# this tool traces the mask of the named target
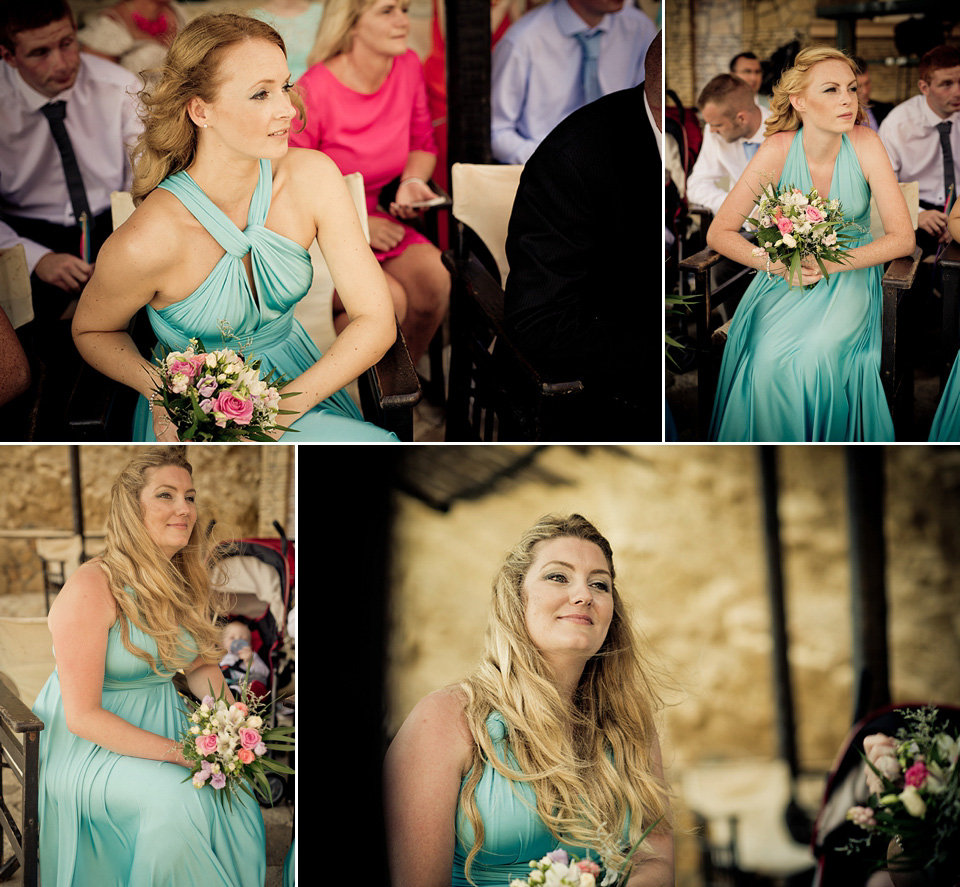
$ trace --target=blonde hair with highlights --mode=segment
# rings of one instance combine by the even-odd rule
[[[657,736],[653,714],[662,705],[648,665],[642,661],[630,621],[616,585],[611,545],[588,520],[578,515],[546,515],[524,535],[502,563],[493,583],[493,604],[485,639],[485,653],[476,672],[458,685],[465,697],[465,717],[475,743],[471,770],[460,794],[460,804],[474,832],[475,842],[466,859],[466,874],[484,842],[484,828],[474,793],[487,764],[513,782],[530,784],[536,797],[536,812],[556,838],[574,846],[596,848],[601,833],[613,839],[603,853],[614,852],[613,864],[623,862],[621,839],[628,827],[631,847],[646,828],[660,817],[657,833],[672,829],[668,805],[669,789],[653,772],[652,748]],[[592,542],[600,548],[609,563],[614,608],[611,624],[600,651],[586,663],[572,707],[553,683],[548,664],[526,631],[523,583],[540,542],[567,536]],[[507,723],[507,742],[518,767],[514,770],[498,757],[485,722],[496,711]]]
[[[119,624],[124,645],[132,654],[145,661],[158,673],[161,665],[171,672],[187,666],[199,655],[208,663],[217,663],[222,656],[221,631],[216,622],[226,611],[224,597],[217,592],[210,577],[214,564],[212,537],[202,530],[199,516],[185,547],[169,558],[150,536],[144,523],[140,495],[149,480],[148,471],[167,466],[182,468],[192,475],[192,465],[187,461],[185,446],[153,448],[134,456],[120,472],[113,484],[106,528],[106,543],[100,562],[120,612]],[[135,647],[130,639],[128,621],[157,641],[159,662],[148,652]],[[183,650],[182,631],[190,633],[196,645],[196,650]]]
[[[247,40],[260,39],[274,43],[286,54],[284,41],[275,29],[260,20],[244,15],[224,13],[203,15],[193,20],[177,34],[161,66],[145,73],[146,86],[140,92],[144,128],[133,151],[134,182],[130,193],[137,205],[166,178],[189,167],[196,156],[198,137],[197,127],[190,118],[187,110],[189,102],[196,97],[208,102],[215,100],[222,83],[221,61],[226,50]],[[305,118],[302,102],[295,91],[289,95],[301,118]]]
[[[362,15],[375,5],[378,0],[325,0],[324,10],[314,44],[307,58],[308,67],[327,60],[351,50],[353,42],[353,31]],[[410,0],[398,0],[400,6],[406,10],[410,4]]]
[[[766,122],[765,138],[782,131],[793,131],[799,129],[802,124],[801,116],[792,105],[790,98],[803,92],[808,86],[810,68],[823,61],[841,61],[849,66],[854,78],[860,73],[856,63],[842,51],[833,47],[819,45],[806,48],[797,54],[793,67],[783,73],[778,83],[774,86],[770,106],[771,113]],[[866,112],[858,92],[858,106],[856,123],[863,123],[866,119]]]

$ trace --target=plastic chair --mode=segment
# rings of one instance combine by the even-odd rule
[[[581,381],[547,382],[514,344],[504,329],[504,285],[509,271],[505,250],[507,229],[522,167],[517,165],[456,164],[452,165],[453,216],[456,221],[454,248],[443,253],[443,262],[452,275],[451,304],[451,353],[449,391],[447,407],[447,440],[542,440],[548,438],[555,411],[584,389]]]
[[[396,341],[378,363],[366,371],[357,381],[361,410],[367,420],[397,434],[401,440],[413,440],[413,407],[421,400],[420,386],[398,325]],[[127,440],[137,393],[107,378],[84,364],[68,406],[67,418],[74,440]],[[315,240],[309,250],[314,269],[314,279],[308,292],[295,309],[295,316],[323,351],[335,337],[330,308],[334,283]],[[355,173],[344,178],[358,211],[365,236],[369,239],[362,175]],[[130,192],[112,192],[111,205],[114,231],[128,218],[134,208]],[[152,339],[148,325],[139,312],[133,322],[133,329],[142,331],[139,335],[132,332],[142,353],[148,356]]]

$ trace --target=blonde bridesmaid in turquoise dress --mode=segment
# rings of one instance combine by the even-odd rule
[[[265,831],[259,805],[245,795],[231,807],[221,803],[212,787],[194,788],[179,739],[188,724],[172,676],[182,668],[191,692],[200,697],[223,688],[218,631],[214,622],[219,604],[211,588],[203,533],[198,525],[195,484],[183,447],[161,447],[134,456],[113,483],[104,554],[80,567],[67,581],[51,607],[49,622],[57,665],[33,707],[45,725],[40,737],[39,806],[39,868],[42,887],[169,887],[173,885],[203,885],[207,887],[262,887],[266,872]]]
[[[503,559],[493,581],[493,595],[482,660],[468,679],[425,696],[411,711],[389,746],[384,764],[384,801],[392,887],[435,885],[502,887],[530,876],[530,863],[560,848],[582,860],[606,858],[620,871],[626,852],[655,824],[635,858],[629,878],[630,887],[658,887],[674,883],[673,831],[654,714],[658,695],[633,635],[626,604],[619,590],[609,541],[583,515],[547,515],[526,531]]]
[[[960,442],[960,372],[958,366],[960,359],[955,359],[936,412],[929,437],[929,442]],[[960,201],[957,201],[950,214],[948,228],[950,234],[954,241],[960,241]]]
[[[855,125],[866,117],[858,101],[855,64],[839,50],[819,45],[802,51],[775,88],[764,142],[720,209],[708,233],[708,244],[721,254],[759,270],[735,312],[724,353],[710,430],[711,441],[893,441],[895,432],[880,380],[882,263],[912,252],[915,238],[909,214],[883,145],[871,128]],[[840,200],[855,237],[847,263],[824,263],[830,280],[824,279],[815,261],[805,260],[801,287],[788,285],[785,265],[753,255],[751,244],[738,233],[763,185],[772,182],[778,187],[794,186],[807,193],[815,186],[820,194]],[[886,234],[874,241],[869,233],[870,196],[874,195]]]
[[[142,357],[127,332],[130,320],[144,306],[159,343],[180,350],[195,336],[208,348],[243,346],[261,361],[261,376],[275,368],[286,377],[284,408],[294,413],[280,419],[297,430],[286,441],[393,442],[397,437],[365,421],[343,388],[378,361],[396,338],[396,322],[387,282],[365,239],[356,210],[335,164],[317,151],[288,148],[288,138],[303,109],[292,90],[282,39],[272,27],[251,17],[225,13],[198,17],[180,32],[171,47],[166,67],[141,96],[146,108],[145,131],[135,151],[133,197],[138,209],[107,241],[77,309],[73,329],[78,351],[91,366],[142,394],[134,422],[133,439],[173,441],[177,436],[164,409],[146,406],[157,381],[151,362]],[[350,320],[323,355],[292,314],[313,280],[308,248],[315,239],[322,251]]]

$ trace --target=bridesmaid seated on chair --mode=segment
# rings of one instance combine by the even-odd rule
[[[196,789],[188,779],[180,737],[190,725],[172,678],[181,669],[190,689],[198,698],[224,690],[229,703],[234,701],[217,664],[222,651],[216,620],[226,609],[211,585],[208,542],[197,517],[197,495],[185,447],[155,447],[132,458],[113,482],[103,555],[79,567],[57,596],[48,618],[57,664],[32,709],[45,723],[40,738],[39,819],[39,868],[43,886],[156,887],[199,885],[206,887],[262,887],[266,873],[265,831],[259,805],[246,796],[227,807],[210,788]]]
[[[371,246],[388,279],[397,316],[414,365],[426,351],[448,308],[451,281],[436,246],[403,221],[418,216],[418,203],[437,197],[427,184],[435,169],[437,152],[432,131],[423,73],[418,55],[407,46],[409,0],[326,0],[324,14],[309,61],[312,65],[298,83],[307,111],[306,127],[291,135],[291,145],[317,149],[334,160],[344,175],[359,171],[364,176]],[[399,184],[388,214],[376,209],[381,189],[399,175]],[[338,331],[346,320],[339,287],[334,298],[334,324]]]
[[[959,360],[955,359],[934,418],[928,442],[960,442],[960,373],[958,369]],[[960,241],[960,199],[954,205],[948,220],[948,230],[953,241]]]
[[[722,363],[710,432],[711,441],[893,441],[893,425],[880,380],[882,263],[909,254],[916,245],[909,214],[885,149],[874,131],[854,124],[866,117],[857,96],[857,68],[847,56],[832,47],[816,46],[803,50],[775,88],[763,143],[724,202],[708,232],[708,244],[719,253],[759,271],[734,314]],[[788,283],[789,269],[781,262],[770,264],[765,256],[756,256],[739,231],[762,188],[772,182],[779,189],[794,185],[807,195],[814,186],[824,198],[840,200],[846,221],[856,226],[847,263],[824,262],[830,280],[824,280],[815,260],[805,258],[801,282]],[[873,242],[868,229],[871,192],[875,197],[886,234]]]
[[[160,343],[173,350],[185,350],[191,338],[200,338],[206,348],[220,348],[223,329],[260,361],[262,376],[275,369],[287,379],[284,408],[295,413],[280,419],[298,431],[292,441],[393,441],[396,437],[366,422],[343,388],[380,359],[396,338],[396,326],[386,279],[367,246],[357,213],[335,164],[318,152],[287,148],[300,109],[292,90],[282,39],[271,26],[247,16],[222,14],[197,17],[177,35],[165,64],[141,95],[146,109],[145,130],[135,150],[133,197],[138,209],[106,242],[74,318],[73,333],[79,352],[94,368],[142,393],[134,423],[134,440],[177,439],[165,409],[147,407],[158,377],[152,364],[141,356],[126,331],[130,319],[143,306]],[[306,294],[314,277],[307,247],[317,240],[351,320],[323,356],[293,315],[296,303]]]

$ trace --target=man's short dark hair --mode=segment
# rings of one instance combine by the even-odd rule
[[[960,66],[960,49],[951,45],[940,45],[929,50],[921,59],[919,66],[919,79],[929,83],[935,71],[942,68],[950,68]]]
[[[28,0],[24,3],[17,0],[1,0],[0,5],[0,44],[13,54],[16,49],[17,35],[21,32],[40,28],[69,17],[71,22],[75,21],[72,10],[67,0]]]
[[[755,61],[759,61],[758,56],[754,53],[749,51],[745,51],[734,56],[731,60],[729,66],[729,70],[733,72],[739,59],[747,59]]]

